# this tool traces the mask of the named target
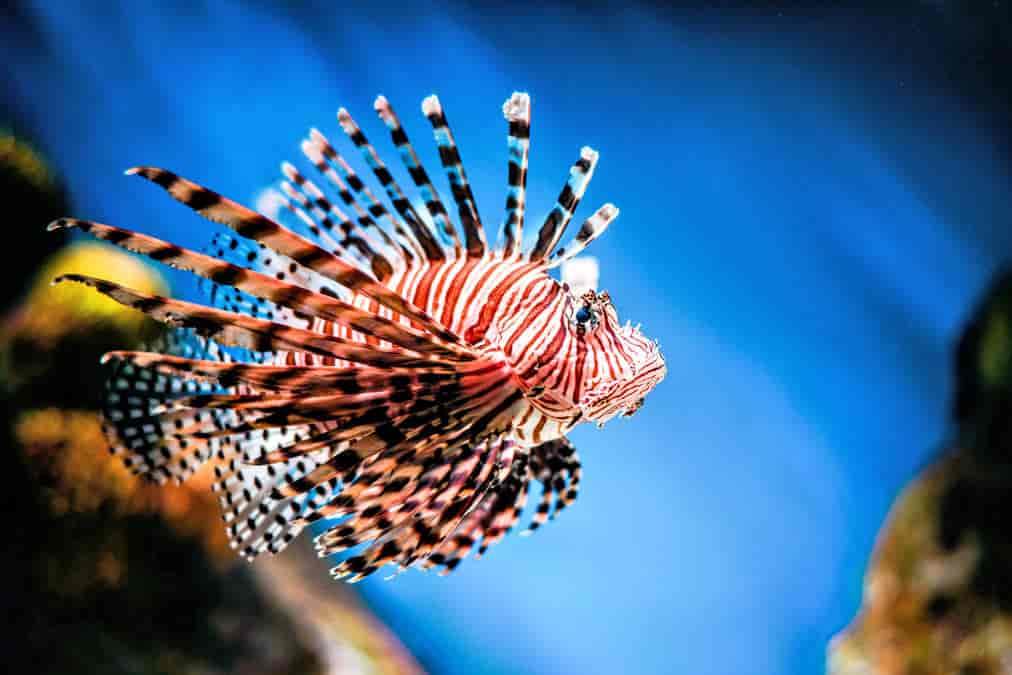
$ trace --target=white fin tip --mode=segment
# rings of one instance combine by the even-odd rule
[[[301,149],[308,159],[315,164],[323,163],[323,156],[318,146],[318,144],[313,141],[308,139],[304,139],[301,144]]]
[[[506,120],[511,122],[516,121],[529,121],[530,117],[530,98],[528,94],[524,92],[514,92],[512,95],[503,105],[502,111]]]
[[[442,108],[439,100],[437,96],[433,94],[425,98],[422,103],[422,108],[423,114],[427,116],[432,115],[438,115],[442,113]]]

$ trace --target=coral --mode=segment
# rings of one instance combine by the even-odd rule
[[[0,306],[5,306],[24,291],[24,286],[31,277],[39,259],[64,245],[67,238],[65,233],[46,233],[45,226],[48,222],[67,213],[68,207],[63,191],[56,177],[40,153],[24,139],[7,130],[0,129],[0,194],[11,197],[10,203],[17,207],[6,216],[9,225],[17,229],[17,255],[8,255],[4,261],[5,283],[0,288]]]
[[[907,488],[894,505],[880,538],[866,576],[862,611],[856,621],[831,645],[829,672],[838,675],[969,673],[982,675],[1012,672],[1012,617],[988,594],[973,589],[984,553],[980,535],[970,529],[948,548],[943,539],[943,512],[945,501],[964,473],[960,452],[956,452],[938,463]],[[1002,571],[1006,578],[1012,570]]]
[[[987,295],[960,340],[956,356],[956,392],[953,409],[956,433],[950,450],[918,478],[898,498],[881,533],[866,576],[862,609],[857,619],[830,645],[828,670],[835,675],[925,675],[948,673],[987,675],[1012,672],[1012,539],[1008,535],[1008,514],[1012,512],[1012,273],[1001,276]]]
[[[107,245],[85,242],[72,244],[56,253],[42,265],[23,303],[8,315],[0,326],[0,382],[7,397],[20,409],[56,406],[75,409],[98,409],[105,374],[98,361],[106,350],[135,346],[159,336],[164,328],[142,315],[77,285],[64,284],[52,286],[53,277],[66,272],[101,273],[116,281],[152,293],[167,293],[165,281],[152,268],[133,256]]]
[[[41,339],[52,339],[78,327],[90,329],[97,324],[109,324],[129,335],[144,330],[148,322],[143,314],[126,309],[115,301],[78,284],[52,284],[53,279],[63,274],[72,273],[108,276],[111,280],[142,292],[156,294],[167,294],[167,284],[154,268],[120,249],[99,242],[81,241],[64,248],[46,262],[37,273],[23,305],[24,311]]]
[[[45,500],[53,516],[58,517],[70,513],[101,512],[116,517],[140,514],[158,514],[180,537],[192,537],[201,543],[212,559],[223,565],[232,563],[235,558],[228,545],[220,519],[217,501],[210,489],[212,479],[210,466],[205,467],[183,485],[157,486],[140,480],[126,469],[121,460],[109,454],[97,412],[52,409],[24,412],[15,423],[15,437],[29,460],[29,466],[37,482],[42,486]]]

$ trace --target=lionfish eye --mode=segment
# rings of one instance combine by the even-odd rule
[[[588,304],[584,304],[576,311],[573,317],[578,331],[581,335],[586,332],[588,328],[592,330],[597,327],[599,320],[597,312]]]

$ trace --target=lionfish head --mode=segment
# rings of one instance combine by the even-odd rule
[[[570,303],[568,320],[578,340],[582,340],[588,354],[584,362],[593,366],[583,368],[583,394],[577,404],[583,420],[596,422],[600,426],[617,415],[631,416],[642,406],[646,396],[666,375],[666,366],[656,341],[649,339],[640,332],[639,326],[621,325],[615,308],[607,292],[588,291]]]

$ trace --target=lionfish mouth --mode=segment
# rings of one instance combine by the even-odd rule
[[[657,344],[642,337],[636,329],[632,329],[637,339],[646,345],[646,350],[633,364],[628,375],[622,378],[609,380],[592,387],[582,398],[579,405],[584,420],[595,422],[601,427],[617,415],[631,416],[642,407],[645,397],[666,376],[666,366]]]

